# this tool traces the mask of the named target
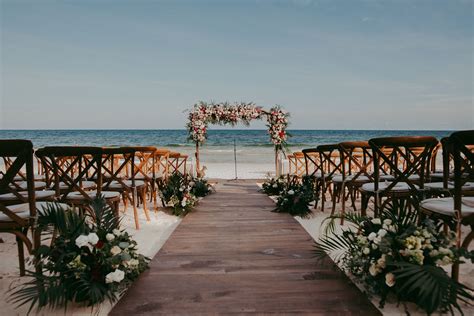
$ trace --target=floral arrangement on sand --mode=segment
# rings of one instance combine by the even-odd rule
[[[262,184],[262,191],[268,195],[272,196],[276,196],[276,207],[275,212],[288,213],[293,216],[308,217],[312,214],[310,207],[311,202],[315,201],[314,186],[313,178],[308,176],[301,178],[295,176],[285,175],[277,178],[269,178]]]
[[[30,311],[36,304],[39,309],[46,306],[53,308],[64,306],[66,308],[69,302],[83,305],[94,306],[101,303],[105,300],[115,301],[148,266],[149,259],[138,253],[136,243],[126,231],[120,229],[119,222],[114,213],[102,198],[98,198],[91,203],[91,213],[84,216],[70,209],[63,209],[57,204],[51,204],[38,215],[38,228],[45,232],[49,238],[54,235],[51,245],[44,244],[35,252],[34,259],[41,271],[28,271],[29,281],[12,290],[9,297],[13,302],[21,306],[30,302]]]
[[[444,232],[441,226],[430,219],[425,219],[420,222],[416,212],[395,211],[386,209],[382,212],[378,218],[373,218],[359,215],[354,213],[346,214],[345,218],[350,228],[344,229],[340,233],[336,233],[334,220],[340,216],[330,216],[324,233],[316,244],[316,255],[321,258],[329,254],[348,272],[363,282],[370,293],[381,297],[380,305],[383,306],[388,296],[393,295],[401,302],[413,302],[429,314],[438,310],[443,311],[460,310],[459,301],[468,302],[473,299],[469,289],[451,278],[442,267],[461,261],[462,257],[473,259],[473,253],[462,251],[455,247],[455,234],[451,231]]]
[[[173,211],[173,215],[179,216],[183,216],[190,212],[197,202],[199,197],[203,197],[207,195],[211,192],[210,186],[205,179],[199,178],[194,178],[189,175],[184,176],[179,172],[174,172],[167,180],[159,184],[159,194],[164,204],[170,206]]]
[[[257,106],[252,103],[237,103],[233,104],[225,103],[212,103],[208,104],[204,102],[200,102],[194,105],[189,114],[187,127],[189,132],[189,139],[199,144],[204,143],[207,138],[207,130],[209,124],[221,124],[219,125],[229,124],[234,125],[241,122],[247,125],[254,119],[260,119],[266,114],[270,138],[273,144],[279,148],[286,143],[288,136],[286,129],[288,125],[289,114],[278,106],[273,107],[268,112]]]

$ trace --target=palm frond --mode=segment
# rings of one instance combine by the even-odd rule
[[[474,298],[470,293],[471,289],[453,279],[440,267],[428,265],[421,265],[405,262],[389,263],[396,269],[391,272],[395,275],[397,283],[403,284],[395,289],[400,299],[413,302],[422,308],[429,314],[439,309],[452,311],[454,308],[462,313],[461,309],[458,303],[460,301],[470,304]]]

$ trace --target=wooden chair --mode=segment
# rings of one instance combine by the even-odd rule
[[[102,161],[103,186],[103,190],[119,192],[122,196],[125,212],[129,201],[131,201],[134,213],[135,227],[139,230],[139,223],[137,207],[137,196],[140,195],[142,200],[146,200],[146,182],[139,180],[135,180],[135,149],[132,147],[122,147],[118,148],[103,148]],[[144,209],[147,220],[150,221],[148,210]]]
[[[376,138],[369,140],[369,145],[371,146],[373,154],[374,168],[373,182],[363,184],[360,188],[362,207],[362,211],[366,210],[368,201],[372,196],[374,199],[374,214],[378,217],[378,211],[391,203],[394,209],[400,207],[406,207],[412,209],[417,209],[420,195],[424,190],[424,183],[426,178],[428,162],[431,158],[432,152],[438,142],[435,137],[418,137],[392,137]],[[418,149],[423,147],[423,151]]]
[[[181,173],[182,175],[186,175],[187,173],[187,163],[188,155],[186,155],[176,152],[170,152],[169,154],[169,158],[168,162],[169,166],[169,170],[170,174],[177,172]]]
[[[111,191],[102,191],[102,159],[103,149],[99,147],[61,146],[42,147],[36,151],[36,156],[41,160],[45,170],[50,170],[53,176],[52,182],[56,193],[57,199],[61,202],[69,204],[78,207],[82,210],[89,210],[90,202],[98,196],[103,196],[107,204],[111,206],[118,218],[118,208],[120,200],[120,193]],[[95,181],[94,185],[97,189],[91,190],[83,184],[89,184],[91,180]]]
[[[134,176],[136,180],[140,180],[145,182],[146,186],[146,192],[150,192],[150,200],[152,200],[154,204],[154,210],[157,211],[157,196],[156,173],[156,169],[155,154],[158,148],[151,146],[134,146],[135,154],[136,160],[135,158]],[[147,214],[148,210],[147,209],[146,198],[140,200],[143,204],[144,209]]]
[[[342,181],[340,193],[342,200],[342,209],[341,207],[342,216],[345,212],[345,202],[350,198],[353,209],[356,213],[357,209],[355,203],[357,194],[361,186],[366,183],[372,182],[374,181],[373,174],[373,156],[371,147],[367,141],[355,141],[353,142],[343,142],[339,144],[341,156],[341,161],[343,161],[342,168]],[[362,215],[365,215],[365,210],[362,210]]]
[[[303,152],[294,152],[293,154],[289,155],[288,156],[289,165],[289,169],[288,171],[290,175],[294,175],[298,177],[298,178],[302,178],[306,173],[306,167],[305,156]]]
[[[335,198],[335,197],[331,188],[333,177],[342,173],[342,165],[340,161],[340,156],[339,149],[337,144],[331,144],[327,145],[321,145],[315,148],[302,150],[305,157],[307,174],[314,177],[315,183],[315,194],[317,197],[315,205],[316,209],[320,198],[321,200],[321,209],[323,212],[326,199],[326,194],[329,190],[330,197]],[[310,174],[308,168],[310,164],[314,166],[312,171]]]
[[[452,155],[454,163],[454,197],[436,198],[432,198],[424,200],[420,203],[420,211],[429,216],[442,219],[446,223],[452,223],[453,219],[456,224],[457,246],[468,249],[470,243],[474,238],[474,192],[469,190],[462,189],[468,181],[474,181],[474,130],[469,131],[462,131],[453,133],[449,138],[447,146],[442,148],[449,150],[449,154]],[[459,279],[459,263],[454,263],[452,269],[452,277],[457,280]],[[461,225],[465,225],[470,227],[470,231],[462,241],[461,232]]]
[[[0,194],[13,194],[17,199],[18,204],[12,205],[0,201],[0,232],[15,234],[18,248],[20,275],[25,275],[24,244],[31,255],[40,245],[41,239],[41,233],[35,229],[35,223],[37,216],[37,212],[47,205],[46,202],[36,202],[35,195],[34,179],[33,160],[33,146],[31,142],[27,140],[0,140],[0,156],[11,158],[11,164],[5,165],[5,170],[1,172],[0,183]],[[15,183],[14,178],[19,175],[20,173],[26,182],[26,193]],[[32,239],[28,239],[28,230],[32,231]],[[26,168],[25,173],[21,169]]]

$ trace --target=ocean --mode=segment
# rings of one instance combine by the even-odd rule
[[[179,130],[0,130],[0,139],[28,139],[32,141],[35,148],[51,145],[78,145],[101,146],[125,146],[129,145],[166,147],[171,150],[188,154],[190,158],[194,157],[195,144],[187,140],[188,135],[185,129]],[[252,169],[255,174],[260,170],[270,171],[274,163],[273,145],[269,141],[267,130],[243,129],[217,129],[209,130],[207,142],[201,148],[201,162],[207,165],[213,165],[220,170],[218,176],[224,172],[234,172],[234,139],[237,161],[241,171]],[[423,136],[433,136],[440,139],[451,134],[453,131],[420,131],[398,130],[288,130],[292,136],[288,142],[290,151],[295,151],[323,144],[338,143],[343,141],[360,140],[366,140],[377,137],[418,135]]]

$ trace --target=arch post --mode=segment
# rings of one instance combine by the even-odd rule
[[[199,144],[200,143],[196,142],[195,161],[196,159],[196,175],[197,177],[201,177],[200,161],[199,158]]]

